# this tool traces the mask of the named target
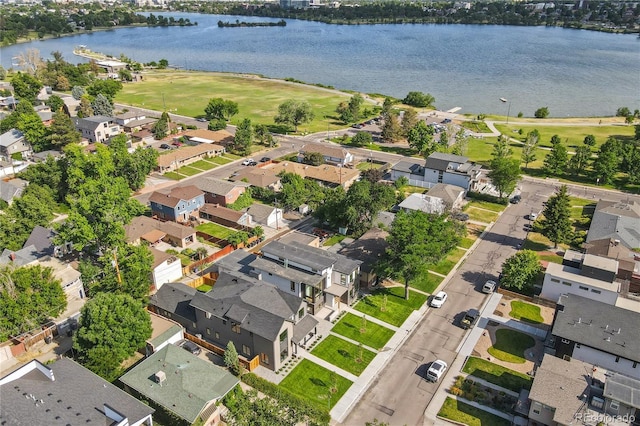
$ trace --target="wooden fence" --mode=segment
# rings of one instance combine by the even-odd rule
[[[537,304],[555,309],[556,303],[552,301],[542,298],[538,296],[527,296],[522,294],[507,290],[501,287],[497,288],[497,292],[511,298],[520,299],[532,303]]]
[[[225,349],[219,347],[196,336],[185,332],[184,334],[187,339],[197,344],[222,357],[224,357]],[[239,361],[243,368],[251,372],[259,365],[259,356],[256,355],[253,359],[249,360],[241,355],[239,355]]]
[[[194,272],[198,267],[198,269],[202,266],[214,262],[224,256],[225,256],[235,250],[230,243],[220,250],[210,255],[203,259],[193,262],[187,266],[183,267],[183,275],[188,275]]]

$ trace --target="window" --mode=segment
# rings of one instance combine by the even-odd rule
[[[637,362],[633,362],[632,368],[636,368],[638,363]]]
[[[560,283],[560,280],[555,278],[551,278],[550,281],[556,283]]]
[[[211,318],[211,314],[210,312],[206,312],[205,315],[206,318],[209,319]]]
[[[214,335],[215,335],[215,338],[219,340],[220,339],[220,335],[219,332],[216,331]]]
[[[615,361],[617,364],[620,360],[620,357],[618,356],[616,356]]]
[[[232,331],[238,334],[242,333],[241,332],[241,329],[240,324],[236,323],[232,323],[231,330],[232,328]]]
[[[591,289],[591,293],[592,292],[596,294],[601,294],[601,291],[599,290]]]
[[[619,402],[617,401],[611,401],[610,404],[611,411],[612,410],[617,412],[619,408]]]
[[[566,281],[562,281],[562,284],[570,287],[573,285],[571,283]]]
[[[265,364],[269,365],[269,358],[267,354],[263,353],[261,353],[261,362]]]
[[[206,334],[208,335],[212,334],[211,333],[209,328],[206,328]]]
[[[579,289],[586,291],[589,291],[589,288],[584,286],[579,286]]]
[[[563,338],[562,341],[563,344],[569,344],[571,343],[570,340],[566,339]]]
[[[251,355],[251,351],[249,347],[243,344],[242,347],[242,351],[245,355],[249,356]]]
[[[198,327],[197,326],[197,325],[194,321],[192,324],[193,329],[194,328]]]
[[[290,288],[292,292],[295,292],[296,286],[294,281],[291,281],[290,284]]]
[[[298,315],[299,319],[303,317],[304,315],[304,308],[303,308],[299,310]]]

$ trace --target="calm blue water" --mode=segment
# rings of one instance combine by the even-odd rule
[[[199,22],[197,27],[129,28],[17,45],[0,49],[0,62],[6,69],[12,65],[12,57],[28,48],[37,48],[45,58],[53,51],[59,51],[72,63],[80,60],[72,55],[73,46],[84,44],[93,50],[118,56],[122,53],[142,63],[165,58],[173,65],[199,70],[252,73],[278,78],[291,77],[311,83],[320,83],[338,88],[403,97],[411,90],[432,93],[439,109],[462,108],[462,112],[507,114],[508,105],[500,102],[501,97],[511,101],[511,116],[521,112],[530,117],[538,107],[548,106],[552,117],[613,115],[618,107],[640,108],[640,39],[633,35],[619,35],[557,28],[465,25],[384,25],[338,26],[312,22],[289,20],[286,27],[248,28],[217,28],[217,21],[263,21],[267,19],[216,15],[172,14]]]

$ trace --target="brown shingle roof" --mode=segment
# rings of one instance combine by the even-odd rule
[[[300,149],[300,153],[311,152],[317,152],[325,156],[344,159],[350,153],[344,148],[335,146],[319,144],[308,144],[310,145],[305,145]]]
[[[185,132],[185,136],[189,138],[193,138],[195,137],[208,140],[220,144],[227,144],[233,142],[234,138],[232,134],[225,130],[212,131],[204,129],[198,129]]]
[[[182,200],[191,200],[199,196],[204,195],[204,193],[194,185],[190,185],[186,186],[173,188],[168,194],[156,191],[152,193],[149,199],[150,202],[154,202],[158,204],[174,208]]]
[[[207,203],[199,210],[202,212],[214,217],[234,222],[238,222],[242,217],[245,213],[237,211],[221,206],[217,204],[211,204]]]
[[[264,188],[276,183],[281,179],[270,169],[252,169],[239,174],[235,176],[231,177],[231,180],[237,182],[245,181],[249,184],[256,187],[260,187]]]
[[[294,162],[287,161],[276,164],[270,168],[275,174],[279,174],[282,171],[298,174],[304,178],[308,178],[324,182],[335,184],[345,183],[353,179],[359,175],[360,171],[356,169],[350,169],[342,167],[338,167],[326,164],[319,166],[312,166]]]
[[[188,236],[193,235],[196,231],[192,228],[172,222],[163,222],[144,216],[140,216],[132,219],[132,221],[127,225],[125,225],[126,242],[133,242],[139,240],[144,235],[148,234],[154,230],[158,230],[170,236],[177,237],[182,239]]]
[[[221,152],[225,149],[223,146],[215,144],[201,144],[194,146],[187,146],[174,150],[172,150],[158,157],[158,167],[165,168],[176,162],[180,162],[198,156],[205,155],[209,155],[213,156],[217,155],[216,152]]]

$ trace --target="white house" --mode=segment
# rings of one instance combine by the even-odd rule
[[[174,282],[182,277],[182,268],[180,260],[175,256],[156,249],[152,247],[148,247],[153,256],[152,275],[152,281],[157,291],[163,284],[170,282]]]
[[[426,187],[431,187],[439,183],[449,184],[461,187],[466,191],[473,191],[478,189],[477,187],[482,175],[482,166],[468,161],[467,157],[450,154],[435,152],[430,155],[426,160],[423,167],[421,164],[402,161],[398,163],[391,168],[391,177],[394,181],[403,176],[407,178],[412,185]]]
[[[22,158],[26,158],[32,151],[31,145],[27,142],[23,133],[20,130],[12,129],[0,135],[0,157],[4,157],[6,160],[10,160],[14,154],[19,154]]]
[[[609,304],[615,305],[619,295],[620,284],[616,279],[619,261],[603,257],[577,253],[581,257],[579,267],[567,265],[566,254],[564,264],[549,263],[544,277],[542,290],[540,297],[556,302],[562,294],[574,294]],[[569,257],[576,252],[569,251]]]
[[[425,194],[412,193],[399,204],[399,208],[405,211],[421,211],[428,214],[442,214],[446,211],[446,206],[443,200],[438,197],[433,197]]]
[[[302,162],[305,154],[310,153],[320,153],[323,157],[326,163],[339,166],[345,166],[353,162],[353,155],[347,150],[339,146],[324,144],[305,144],[300,150],[298,154],[298,162]]]
[[[254,203],[247,209],[247,213],[251,216],[251,221],[252,223],[277,229],[282,225],[283,213],[282,209],[258,203]]]

